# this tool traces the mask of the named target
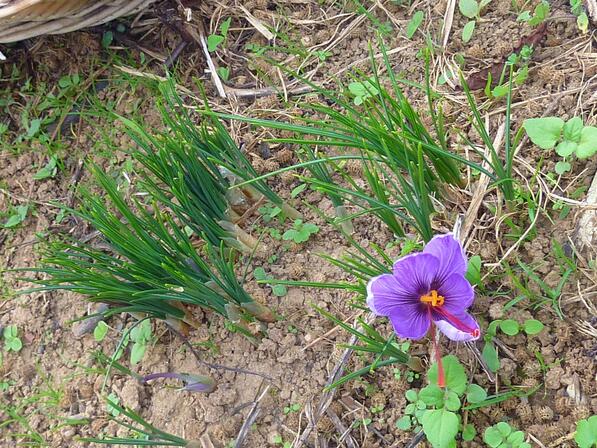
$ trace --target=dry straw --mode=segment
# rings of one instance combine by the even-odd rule
[[[60,34],[102,24],[122,16],[136,13],[156,0],[0,0],[0,43],[8,43],[46,34]]]

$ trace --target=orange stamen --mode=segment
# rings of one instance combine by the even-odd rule
[[[420,299],[421,302],[431,304],[432,307],[438,307],[443,305],[445,300],[443,296],[439,295],[437,290],[431,290],[429,294],[421,296]]]

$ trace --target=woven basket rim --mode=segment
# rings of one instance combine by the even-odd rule
[[[144,8],[157,0],[93,0],[87,6],[75,11],[71,14],[46,20],[33,21],[29,20],[23,20],[5,23],[0,23],[0,43],[6,43],[18,41],[45,34],[58,34],[71,32],[79,29],[102,24],[122,16],[132,14]],[[21,0],[20,5],[26,5],[30,7],[49,0]],[[2,17],[3,7],[0,5],[0,20]],[[13,14],[18,13],[15,8]]]
[[[6,4],[2,4],[2,0],[0,0],[0,19],[8,18],[9,17],[24,10],[25,9],[38,4],[47,0],[16,0]]]

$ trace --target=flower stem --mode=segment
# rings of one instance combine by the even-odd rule
[[[432,322],[431,327],[431,332],[432,346],[433,350],[436,360],[438,368],[438,378],[437,383],[438,387],[442,388],[446,387],[445,380],[445,375],[442,358],[441,354],[440,349],[436,335],[436,329],[434,324]]]

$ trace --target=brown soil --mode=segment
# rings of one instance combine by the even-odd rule
[[[4,298],[0,304],[0,326],[17,325],[25,347],[18,353],[4,351],[0,379],[11,382],[1,401],[17,408],[28,424],[0,424],[1,447],[31,440],[18,433],[39,433],[49,447],[87,446],[75,438],[126,433],[107,419],[103,397],[110,391],[158,428],[191,440],[208,435],[215,447],[224,447],[236,437],[254,401],[268,384],[270,389],[260,404],[261,411],[243,446],[273,446],[276,434],[292,442],[307,424],[306,405],[317,406],[328,377],[343,353],[335,344],[348,341],[348,336],[314,311],[311,303],[353,323],[355,314],[350,295],[329,290],[289,288],[288,295],[279,299],[250,280],[246,287],[258,300],[269,303],[284,319],[269,326],[267,334],[255,347],[243,336],[229,332],[218,316],[199,316],[206,325],[190,335],[190,341],[198,346],[203,360],[269,376],[206,369],[162,323],[153,324],[156,342],[137,369],[141,373],[170,371],[212,374],[219,386],[210,396],[174,391],[157,383],[141,386],[134,379],[114,374],[103,391],[104,376],[95,370],[94,350],[111,354],[119,340],[115,330],[100,344],[90,335],[74,338],[71,321],[84,315],[89,307],[81,297],[63,292],[13,295],[27,285],[13,273],[5,273],[1,284]],[[447,344],[444,351],[457,354],[478,383],[497,392],[511,385],[542,386],[529,399],[514,399],[466,415],[480,433],[487,425],[506,420],[547,446],[574,446],[569,437],[577,420],[597,413],[596,340],[578,330],[575,323],[592,319],[578,297],[595,300],[595,270],[589,269],[590,254],[578,261],[581,271],[566,284],[560,301],[567,319],[561,320],[547,307],[535,311],[524,302],[506,315],[521,322],[531,317],[543,321],[547,330],[537,336],[502,337],[509,351],[501,354],[503,366],[493,386],[464,345]],[[55,178],[36,182],[32,177],[47,161],[47,151],[38,144],[16,151],[5,142],[0,159],[0,210],[7,212],[13,206],[30,203],[32,211],[20,228],[0,230],[0,255],[3,268],[34,267],[40,256],[37,246],[63,230],[81,236],[92,231],[73,218],[56,225],[59,209],[51,203],[69,201],[80,160],[89,156],[109,169],[122,166],[127,157],[124,152],[108,153],[100,142],[102,133],[109,132],[123,151],[131,142],[103,120],[89,118],[74,126],[71,134],[56,137],[63,166]],[[594,85],[588,82],[597,70],[589,36],[580,35],[564,7],[554,7],[556,18],[548,25],[548,36],[531,65],[529,80],[515,92],[514,127],[518,127],[524,118],[546,115],[590,117],[595,106]],[[347,66],[368,70],[368,45],[375,40],[375,24],[349,6],[324,6],[314,0],[295,2],[257,1],[244,2],[244,6],[266,24],[277,23],[290,40],[322,49],[330,39],[334,42],[323,65],[313,61],[303,68],[318,82],[343,75]],[[85,31],[65,36],[41,37],[24,46],[1,49],[10,59],[0,67],[3,79],[9,79],[14,63],[22,73],[10,84],[15,102],[5,119],[12,133],[20,133],[20,114],[26,99],[18,94],[27,78],[53,87],[63,75],[78,72],[82,79],[113,79],[121,74],[112,64],[105,66],[100,33]],[[347,428],[362,418],[372,418],[372,425],[352,428],[351,435],[358,447],[402,447],[413,437],[394,426],[405,407],[404,391],[423,384],[399,379],[387,367],[361,381],[350,382],[338,390],[331,407]],[[467,74],[499,60],[532,30],[509,12],[510,0],[492,1],[468,45],[461,44],[460,34],[465,22],[457,10],[446,55],[464,54]],[[306,244],[288,248],[268,239],[269,254],[279,257],[272,264],[257,260],[276,278],[319,281],[344,280],[345,274],[320,259],[317,253],[339,256],[349,247],[341,236],[305,206],[298,205],[308,221],[318,224],[322,230]],[[422,28],[439,38],[445,2],[422,2],[410,9],[383,1],[386,11],[373,7],[370,14],[381,23],[392,22],[395,30],[386,38],[388,49],[405,47],[390,57],[396,72],[417,83],[424,80],[423,62],[416,54],[426,41],[419,31],[411,41],[403,35],[414,8],[427,12]],[[561,221],[545,197],[547,213],[539,217],[534,238],[519,248],[514,256],[533,266],[550,286],[559,282],[559,268],[554,263],[551,239],[568,245],[578,216],[575,209]],[[244,20],[242,12],[235,7],[231,36],[223,56],[231,66],[230,87],[254,83],[255,75],[279,84],[277,72],[263,60],[244,57],[246,43],[266,44],[262,36]],[[488,196],[468,246],[469,254],[480,254],[485,264],[496,263],[515,241],[506,237],[508,229],[485,207],[496,199]],[[473,311],[483,325],[503,316],[503,306],[518,293],[499,267],[486,283],[486,291],[504,293],[497,297],[478,296]],[[110,87],[98,95],[102,102],[114,102],[121,113],[137,112],[151,125],[159,119],[144,87],[131,88]],[[274,96],[255,100],[222,102],[216,107],[261,116],[281,116],[295,109]],[[202,78],[211,89],[201,51],[192,45],[181,54],[176,72],[182,85],[195,90],[192,76]],[[590,182],[596,170],[596,159],[574,165],[574,171],[564,177],[554,193],[565,196]],[[469,115],[461,92],[440,86],[447,95],[446,111],[454,128],[469,130]],[[181,39],[167,27],[153,24],[141,44],[167,55]],[[356,237],[365,246],[373,242],[385,247],[392,237],[369,217],[355,220]],[[454,190],[452,200],[434,222],[438,232],[449,230],[457,213],[465,211],[471,196]],[[309,446],[341,446],[339,429],[325,415],[309,440]],[[557,158],[526,143],[518,155],[534,169],[543,157],[542,173],[552,172]],[[233,133],[254,155],[256,166],[262,167],[259,142],[267,135],[235,125]],[[232,12],[208,0],[201,5],[204,17],[212,17],[211,30]],[[269,169],[290,164],[288,148],[273,146]],[[304,198],[330,215],[331,202],[314,192]],[[293,178],[283,177],[273,182],[284,197],[298,184]],[[502,103],[487,104],[493,130],[502,118]],[[64,418],[89,418],[92,423],[80,426],[62,425]],[[128,323],[125,316],[108,320],[109,326],[119,329]],[[426,105],[413,88],[406,92],[424,110]],[[427,355],[427,342],[416,342],[411,350]],[[346,367],[351,370],[366,364],[355,355]],[[518,176],[528,179],[534,174],[518,163]],[[380,318],[376,326],[388,336],[392,329]],[[156,61],[142,71],[164,73]],[[285,413],[284,407],[299,403],[302,411]],[[440,74],[439,58],[431,68],[435,77]],[[371,415],[371,407],[383,405],[383,411]],[[481,438],[461,446],[482,446]],[[0,408],[0,423],[10,417]],[[139,50],[132,48],[132,58],[140,60]],[[57,390],[55,403],[46,391]],[[474,191],[475,180],[471,178],[467,190]],[[289,57],[290,67],[299,59]],[[538,358],[548,367],[542,371]],[[340,34],[354,25],[344,38]]]

